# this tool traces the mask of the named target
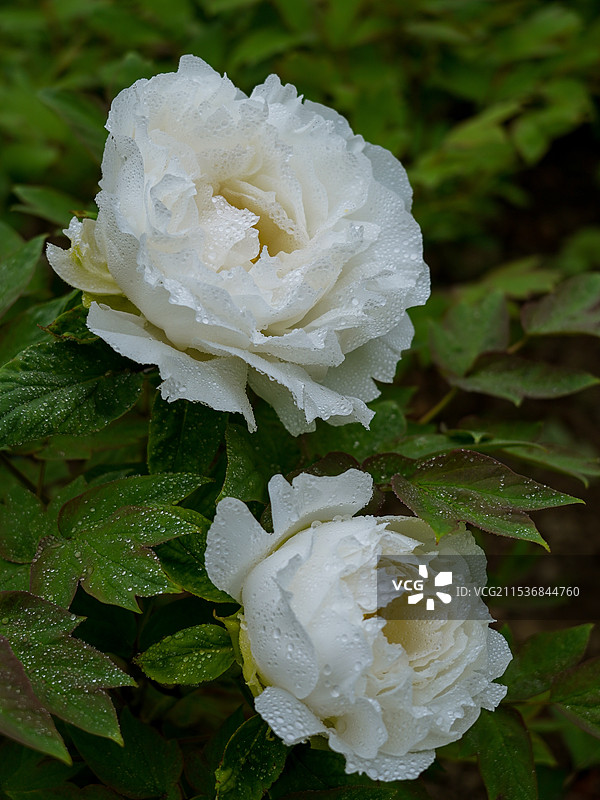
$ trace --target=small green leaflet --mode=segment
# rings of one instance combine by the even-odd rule
[[[519,701],[527,699],[550,689],[554,677],[560,672],[577,664],[584,655],[593,625],[587,624],[566,629],[536,634],[528,639],[509,665],[501,680],[508,686],[507,701]]]
[[[152,410],[148,443],[148,467],[150,472],[194,472],[200,475],[207,475],[222,440],[227,422],[227,415],[213,410],[202,404],[181,400],[170,403],[164,400],[157,391]]]
[[[514,356],[487,356],[475,366],[475,370],[465,377],[448,376],[450,383],[464,390],[486,394],[512,401],[518,407],[524,398],[551,399],[575,393],[598,384],[599,379],[586,372],[529,360]]]
[[[480,771],[487,790],[489,800],[504,798],[512,800],[537,800],[538,795],[531,740],[521,717],[516,710],[501,706],[493,713],[483,709],[477,721],[465,736],[474,743],[478,758]]]
[[[55,797],[51,790],[58,786],[71,786],[75,789],[74,784],[63,784],[81,771],[80,765],[70,765],[60,762],[53,758],[47,758],[44,754],[24,746],[14,741],[4,740],[0,746],[0,797],[7,795],[10,800],[46,800],[46,791],[48,797]],[[65,794],[64,800],[75,795]]]
[[[339,800],[377,800],[428,800],[429,795],[420,782],[412,781],[395,782],[379,787],[374,787],[372,780],[363,774],[346,774],[344,757],[337,753],[327,750],[312,749],[307,745],[300,745],[293,748],[289,753],[284,772],[269,791],[269,796],[275,800],[299,799],[303,797],[341,798]]]
[[[120,718],[124,747],[120,747],[112,742],[99,739],[81,731],[72,730],[72,737],[79,752],[90,768],[100,780],[116,791],[128,797],[143,800],[147,798],[180,798],[176,788],[182,769],[183,763],[180,749],[176,741],[166,741],[155,729],[137,720],[126,707]]]
[[[226,629],[216,625],[199,625],[181,630],[174,634],[166,637],[137,657],[135,661],[149,677],[161,683],[170,684],[197,684],[215,679],[231,666],[235,659],[231,639]]]
[[[0,261],[0,317],[11,306],[24,291],[32,277],[37,263],[40,257],[45,236],[39,236],[26,243],[15,252],[7,258]]]
[[[197,476],[180,474],[163,476],[148,476],[125,478],[95,487],[67,503],[61,508],[58,520],[59,533],[45,539],[32,566],[30,587],[43,597],[66,607],[71,603],[79,581],[87,592],[102,602],[114,604],[133,611],[139,611],[135,597],[178,591],[178,587],[170,582],[161,568],[159,559],[149,548],[174,537],[196,532],[204,520],[192,510],[165,504],[176,502],[188,494],[203,481]]]
[[[75,94],[62,89],[50,88],[43,88],[38,94],[39,98],[61,118],[66,122],[83,144],[88,148],[95,160],[99,163],[101,159],[107,135],[104,125],[106,112],[81,93]]]
[[[29,346],[48,339],[48,334],[41,328],[50,324],[64,309],[67,303],[71,300],[75,293],[57,298],[38,305],[31,306],[17,317],[13,319],[0,330],[0,365],[5,363],[12,359]]]
[[[79,478],[67,486],[52,500],[45,512],[38,498],[18,483],[8,491],[3,504],[0,504],[0,586],[5,590],[30,590],[30,564],[36,552],[41,539],[56,532],[58,515],[62,505],[72,497],[82,491],[85,486],[84,478]]]
[[[44,329],[49,333],[58,339],[73,341],[82,344],[92,343],[100,338],[90,330],[86,324],[88,312],[86,308],[82,305],[78,305],[63,312]]]
[[[579,726],[596,737],[600,738],[600,657],[596,657],[585,662],[556,678],[551,691],[551,699],[564,714]]]
[[[301,456],[299,440],[286,430],[272,408],[261,402],[256,402],[254,409],[258,428],[255,433],[249,433],[246,426],[228,423],[225,436],[226,450],[226,467],[224,483],[216,501],[228,496],[237,498],[245,502],[254,501],[267,503],[267,485],[271,476],[278,473],[286,474],[296,468]]]
[[[0,734],[1,734],[70,764],[70,756],[53,722],[50,714],[37,698],[23,666],[12,650],[7,638],[0,635]],[[3,598],[0,593],[0,603]]]
[[[132,373],[127,362],[103,343],[95,343],[83,347],[71,342],[58,341],[33,345],[0,369],[0,446],[16,445],[51,434],[63,433],[80,434],[97,431],[125,413],[136,402],[144,380],[140,373]]]
[[[0,220],[0,260],[5,260],[16,252],[25,242],[19,233],[11,226]]]
[[[584,334],[600,336],[600,273],[596,272],[576,276],[559,285],[553,293],[536,302],[525,305],[520,313],[524,330],[531,335],[562,334]]]
[[[232,602],[231,598],[224,592],[216,588],[209,579],[205,567],[204,558],[206,546],[206,535],[211,523],[197,513],[198,525],[202,526],[197,532],[174,539],[158,546],[156,552],[161,562],[162,567],[169,579],[186,591],[199,597],[216,602]]]
[[[464,375],[472,366],[480,354],[495,351],[504,351],[508,345],[509,337],[509,321],[504,292],[493,291],[477,302],[462,302],[451,308],[442,324],[430,322],[430,346],[434,360],[443,370],[455,375]]]
[[[394,492],[414,513],[429,523],[439,537],[456,530],[461,522],[467,522],[495,534],[533,541],[547,547],[527,512],[581,501],[519,475],[491,457],[470,450],[457,450],[423,461],[411,461],[395,454],[383,455],[366,461],[362,467],[372,474],[377,482],[391,482]]]
[[[6,684],[25,691],[25,714],[18,716],[21,708],[13,693],[5,689],[1,697],[4,730],[22,742],[69,762],[69,757],[48,715],[53,714],[92,733],[120,742],[121,738],[116,716],[106,688],[135,685],[134,681],[114,665],[108,657],[70,635],[81,619],[65,610],[27,592],[0,592],[0,638],[6,651],[2,669],[11,671],[17,682]]]
[[[573,476],[582,482],[585,487],[589,486],[589,478],[600,477],[600,462],[598,458],[586,456],[574,447],[569,448],[551,443],[544,443],[540,442],[536,444],[512,447],[498,452],[505,456],[542,466],[546,469]]]
[[[268,725],[258,715],[249,719],[233,734],[226,747],[220,764],[216,772],[216,800],[261,800],[265,792],[274,782],[283,770],[288,750],[285,744],[273,734]]]
[[[326,455],[331,452],[345,452],[361,460],[379,452],[394,449],[406,430],[406,423],[402,409],[396,400],[379,400],[369,404],[375,415],[368,431],[360,422],[337,427],[318,420],[316,431],[304,437],[308,454],[313,458]]]
[[[40,538],[48,533],[45,514],[41,501],[29,491],[20,485],[15,485],[8,493],[4,503],[0,505],[0,556],[10,562],[23,564],[30,563],[35,555]]]
[[[78,528],[92,524],[101,524],[117,509],[128,506],[142,506],[152,504],[172,504],[180,502],[206,481],[194,474],[179,473],[147,476],[134,476],[104,483],[72,498],[62,507],[59,516],[59,529],[64,536],[69,536]]]
[[[392,787],[372,787],[356,785],[352,786],[344,786],[331,789],[311,791],[308,793],[303,790],[282,796],[281,800],[307,800],[308,796],[312,800],[417,800],[428,797],[428,795],[419,793],[417,789],[412,787],[408,788],[404,787],[398,788]]]
[[[61,227],[67,227],[71,218],[74,214],[76,209],[80,209],[83,204],[69,195],[50,187],[26,185],[15,185],[12,190],[22,203],[13,207],[13,210],[36,216],[49,221]]]

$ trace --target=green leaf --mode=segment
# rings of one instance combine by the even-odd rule
[[[171,540],[157,547],[156,551],[164,571],[169,578],[183,590],[197,596],[213,602],[231,602],[230,596],[215,587],[208,577],[205,566],[206,535],[211,522],[197,515],[198,519],[198,524],[202,526],[197,532]]]
[[[502,292],[494,291],[477,302],[462,302],[451,308],[442,324],[431,321],[430,326],[430,345],[434,361],[444,370],[456,375],[464,375],[475,362],[478,356],[484,353],[505,350],[509,340],[509,321],[505,298]]]
[[[133,716],[126,708],[120,718],[124,747],[120,747],[112,742],[102,740],[77,730],[70,732],[78,751],[98,778],[113,789],[131,798],[143,799],[160,797],[178,797],[176,793],[172,794],[178,782],[182,769],[182,757],[177,741],[167,741],[150,726],[144,724]]]
[[[488,356],[475,367],[474,371],[465,377],[449,376],[448,380],[454,385],[464,390],[486,394],[506,399],[520,405],[524,398],[550,399],[572,394],[600,383],[599,379],[586,372],[523,359],[515,356],[500,356]]]
[[[480,771],[485,784],[489,800],[498,800],[503,797],[512,800],[537,800],[538,795],[531,741],[521,716],[515,710],[500,706],[494,713],[483,710],[474,726],[467,732],[467,737],[474,742],[478,758]]]
[[[16,591],[28,591],[30,586],[30,564],[20,564],[5,560],[0,557],[0,585],[3,591],[15,590]]]
[[[15,793],[11,795],[11,800],[124,800],[123,795],[116,793],[104,786],[96,784],[87,786],[80,788],[72,782],[54,786],[55,787]],[[174,798],[169,797],[164,800],[175,800]],[[178,796],[176,800],[180,800]]]
[[[528,639],[508,667],[502,678],[502,682],[508,686],[507,701],[520,701],[549,690],[553,679],[558,673],[577,664],[584,655],[593,625],[587,624],[562,630],[539,633]]]
[[[546,469],[558,472],[572,476],[580,480],[587,489],[589,482],[588,478],[600,477],[600,459],[588,457],[576,450],[551,443],[544,443],[540,442],[534,446],[512,446],[503,452],[506,456],[517,458],[526,462],[542,466]]]
[[[60,763],[53,758],[49,759],[43,754],[13,741],[5,740],[0,746],[0,789],[16,800],[27,800],[33,794],[35,798],[42,796],[43,791],[47,791],[76,775],[81,770],[81,766]]]
[[[357,785],[359,786],[347,786],[330,789],[305,792],[304,790],[282,796],[280,800],[403,800],[417,796],[414,794],[410,795],[409,790],[405,792],[393,787],[370,787]]]
[[[16,230],[4,222],[0,220],[0,261],[4,261],[10,256],[14,254],[24,244],[24,240]]]
[[[158,557],[149,547],[174,537],[191,533],[198,529],[195,512],[184,508],[155,505],[146,507],[126,506],[113,512],[105,521],[84,520],[81,526],[72,531],[70,538],[49,537],[42,543],[40,551],[32,566],[31,588],[44,597],[65,606],[69,605],[75,593],[78,583],[91,595],[102,602],[117,605],[133,611],[140,611],[135,598],[179,591],[162,571]]]
[[[96,161],[100,162],[107,136],[104,126],[106,113],[88,98],[81,94],[75,94],[62,89],[46,88],[39,92],[40,99],[68,124],[74,133],[89,150],[94,157]]]
[[[180,502],[206,481],[194,474],[179,473],[147,476],[134,476],[112,481],[96,486],[69,500],[61,509],[58,520],[61,533],[65,538],[82,527],[104,523],[107,518],[118,509],[128,506],[147,506],[151,504],[174,504]]]
[[[180,400],[171,403],[165,402],[157,391],[152,410],[148,443],[148,468],[151,473],[160,472],[192,472],[202,475],[207,474],[222,440],[227,422],[227,415],[209,408],[203,404]]]
[[[4,504],[0,504],[0,556],[9,561],[19,563],[30,563],[35,555],[40,538],[47,533],[44,515],[44,510],[40,500],[29,491],[20,485],[16,485],[8,492]]]
[[[335,427],[321,421],[317,422],[317,429],[314,433],[305,435],[306,449],[311,457],[325,456],[328,452],[344,452],[362,460],[378,452],[395,449],[397,442],[405,433],[406,423],[402,409],[395,400],[378,400],[370,404],[370,408],[376,412],[368,430],[358,423]]]
[[[587,661],[556,678],[551,691],[551,699],[566,716],[586,731],[600,738],[600,656]]]
[[[38,700],[23,666],[12,650],[8,641],[4,636],[0,636],[0,733],[25,745],[59,759],[69,764],[71,760],[68,752],[53,722],[49,712]]]
[[[532,750],[534,762],[537,765],[546,765],[552,767],[556,767],[558,763],[551,749],[544,739],[540,735],[530,728],[529,729],[529,733],[532,746]]]
[[[0,369],[0,446],[15,445],[51,434],[64,433],[79,434],[97,431],[125,413],[136,401],[143,383],[143,375],[130,372],[128,363],[106,346],[100,343],[84,347],[68,342],[52,342],[33,345]]]
[[[30,564],[36,553],[41,539],[56,534],[58,529],[58,516],[62,505],[74,495],[79,493],[85,484],[83,478],[79,478],[59,491],[45,511],[37,497],[19,484],[12,487],[7,494],[4,504],[0,506],[0,573],[4,579],[0,583],[3,589],[19,589],[28,590],[30,582]]]
[[[0,317],[11,306],[24,291],[32,277],[37,263],[41,255],[42,247],[46,237],[42,235],[31,240],[26,243],[9,257],[0,261]]]
[[[78,305],[64,312],[44,329],[58,339],[73,341],[81,344],[85,344],[98,341],[99,337],[90,331],[86,324],[88,310],[82,305]]]
[[[596,737],[583,730],[561,714],[554,712],[561,718],[560,732],[567,748],[568,748],[574,769],[578,770],[585,769],[591,766],[596,766],[600,765],[600,748]]]
[[[373,790],[373,781],[364,774],[347,774],[345,768],[345,759],[340,754],[327,750],[313,749],[307,745],[300,745],[291,750],[288,757],[285,770],[268,794],[275,800],[283,800],[289,796],[296,797],[302,792],[311,792],[310,797],[315,791],[347,788],[354,791],[358,788],[367,791]],[[393,783],[393,797],[399,800],[422,800],[429,796],[421,785],[413,781]]]
[[[65,306],[75,294],[72,294],[54,299],[42,304],[30,307],[17,317],[13,319],[0,330],[0,366],[13,358],[29,346],[48,339],[47,333],[41,328],[50,324],[63,310]]]
[[[76,459],[85,460],[90,459],[92,455],[112,450],[122,450],[134,446],[141,455],[144,451],[148,425],[147,420],[130,413],[111,423],[100,431],[86,435],[75,436],[64,434],[57,434],[39,442],[39,449],[34,450],[36,459],[43,460],[69,460]]]
[[[15,185],[12,190],[25,205],[15,205],[14,210],[44,219],[63,227],[67,226],[76,209],[82,208],[81,202],[56,189],[42,186],[22,185]]]
[[[527,304],[522,308],[521,317],[524,330],[531,335],[562,334],[585,334],[600,336],[600,273],[596,272],[576,276],[559,285],[553,293],[534,303]]]
[[[230,56],[230,62],[233,68],[239,68],[243,66],[252,66],[283,52],[287,51],[304,42],[306,38],[303,34],[290,33],[278,27],[250,29],[243,38],[237,44]]]
[[[274,782],[282,771],[285,764],[288,748],[271,731],[268,725],[257,715],[246,721],[233,735],[226,746],[222,760],[216,772],[216,800],[260,800],[265,792]]]
[[[499,290],[505,293],[507,297],[517,299],[525,299],[535,294],[550,291],[561,278],[561,274],[556,270],[544,269],[540,268],[541,260],[539,256],[527,256],[500,266],[490,272],[479,282],[461,287],[461,295],[465,300],[472,301],[485,296],[491,291]]]
[[[226,629],[216,625],[199,625],[181,630],[174,634],[163,639],[138,656],[135,661],[149,677],[161,683],[170,684],[197,684],[215,679],[231,666],[235,659],[230,637]]]
[[[287,433],[281,424],[271,419],[258,419],[258,431],[251,435],[245,427],[229,423],[226,432],[226,444],[227,464],[224,484],[216,502],[225,497],[235,497],[244,501],[258,501],[263,503],[267,502],[267,482],[274,473],[287,474],[299,461],[299,446],[294,437]]]
[[[109,658],[70,635],[81,619],[67,611],[26,592],[0,592],[0,636],[5,637],[31,685],[32,692],[46,711],[92,733],[121,742],[117,717],[105,688],[136,685],[134,681],[115,666]],[[25,736],[32,721],[25,720]]]
[[[461,522],[467,522],[492,533],[532,541],[548,548],[531,519],[525,512],[583,501],[561,493],[514,472],[504,465],[490,457],[474,451],[456,450],[421,462],[414,462],[396,457],[392,463],[399,472],[391,480],[392,487],[397,496],[419,516],[427,521],[439,537],[456,530]]]

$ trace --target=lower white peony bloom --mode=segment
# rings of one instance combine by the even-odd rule
[[[373,414],[365,404],[380,394],[373,380],[392,381],[400,353],[410,345],[413,330],[405,309],[425,303],[430,290],[419,227],[410,213],[411,190],[403,167],[389,152],[354,135],[345,119],[329,108],[298,98],[295,88],[272,75],[248,97],[199,58],[184,55],[176,72],[138,81],[115,98],[109,114],[97,221],[73,219],[67,232],[72,244],[68,252],[49,244],[48,258],[55,271],[68,283],[85,291],[91,304],[87,326],[120,353],[140,363],[159,365],[163,398],[199,401],[219,410],[243,413],[252,429],[255,424],[245,385],[269,402],[293,434],[313,429],[317,417],[338,425],[358,420],[367,426]]]
[[[242,603],[240,643],[246,677],[256,694],[256,709],[288,746],[318,735],[327,737],[331,748],[345,756],[347,773],[364,772],[375,780],[413,779],[433,761],[436,748],[458,739],[475,722],[482,708],[494,710],[507,688],[492,681],[502,675],[512,656],[502,635],[489,628],[490,615],[474,620],[385,621],[377,616],[376,569],[379,555],[400,556],[412,553],[427,559],[429,554],[483,555],[468,531],[446,537],[436,546],[433,531],[417,517],[352,517],[369,501],[372,491],[371,476],[353,469],[338,477],[297,476],[290,486],[280,474],[269,483],[274,533],[266,533],[243,503],[230,497],[223,500],[208,534],[206,568],[213,583]]]

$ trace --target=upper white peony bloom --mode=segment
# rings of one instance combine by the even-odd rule
[[[246,384],[273,405],[287,428],[295,434],[313,429],[316,417],[337,425],[358,420],[367,426],[373,414],[364,404],[379,395],[373,379],[391,382],[400,353],[409,346],[413,331],[405,309],[425,302],[429,293],[428,270],[423,261],[420,230],[410,213],[411,190],[403,167],[389,152],[354,135],[345,119],[329,108],[298,98],[295,88],[272,75],[248,97],[199,58],[184,55],[176,72],[141,80],[115,97],[109,114],[97,221],[73,219],[67,232],[72,244],[68,251],[48,245],[48,260],[66,282],[93,296],[87,326],[119,352],[142,364],[157,364],[163,379],[161,390],[167,400],[186,398],[223,410],[243,413],[252,429],[255,421],[245,390]]]
[[[464,562],[463,556],[484,555],[467,531],[444,537],[436,547],[434,532],[418,517],[353,517],[369,500],[373,489],[370,475],[351,469],[339,477],[297,476],[290,486],[280,474],[269,483],[274,533],[266,533],[243,503],[230,497],[221,501],[207,539],[206,568],[213,583],[243,604],[239,645],[244,659],[244,674],[256,694],[256,710],[289,746],[319,734],[328,738],[330,747],[346,757],[346,772],[365,772],[375,780],[413,779],[434,760],[434,749],[460,738],[476,720],[482,708],[493,710],[507,690],[492,681],[503,673],[512,656],[504,638],[489,626],[491,617],[479,599],[481,619],[418,619],[386,620],[377,616],[377,566],[379,557],[415,555],[428,562],[442,553]]]

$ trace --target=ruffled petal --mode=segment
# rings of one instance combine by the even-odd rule
[[[326,728],[322,721],[309,710],[307,706],[287,691],[278,687],[269,686],[255,700],[255,709],[281,739],[289,746],[305,741],[312,736],[326,733]]]
[[[313,521],[330,521],[336,516],[353,516],[370,501],[373,489],[373,479],[368,473],[351,469],[340,475],[332,477],[318,477],[303,473],[295,477],[290,485],[280,474],[271,478],[268,489],[271,502],[271,510],[275,535],[280,541],[298,531],[310,526]]]
[[[251,430],[255,429],[254,414],[245,392],[246,378],[246,363],[236,358],[228,357],[199,360],[176,349],[168,343],[161,340],[143,318],[123,312],[116,311],[105,305],[92,303],[87,320],[88,327],[121,354],[141,364],[157,364],[163,381],[160,387],[162,396],[170,401],[182,398],[203,403],[218,410],[243,413]]]
[[[267,533],[254,518],[246,505],[239,500],[229,497],[222,500],[217,506],[216,515],[209,530],[205,555],[205,565],[210,581],[240,602],[243,583],[250,570],[260,562],[270,551],[274,545],[274,536]]]

